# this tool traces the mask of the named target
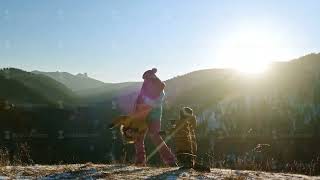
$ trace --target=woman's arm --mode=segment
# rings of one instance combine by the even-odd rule
[[[147,81],[144,81],[139,93],[138,98],[137,96],[136,104],[143,104],[143,95],[145,94],[144,90],[145,92],[146,82]]]

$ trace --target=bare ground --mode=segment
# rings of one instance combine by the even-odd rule
[[[141,167],[137,167],[128,165],[123,165],[115,164],[111,165],[103,164],[92,164],[87,164],[54,165],[16,166],[6,166],[0,167],[0,179],[42,179],[46,180],[57,179],[167,179],[171,180],[180,179],[213,179],[230,180],[259,179],[288,179],[286,180],[297,179],[301,180],[304,179],[311,180],[320,179],[320,176],[309,176],[294,174],[278,173],[274,173],[255,171],[248,171],[224,169],[211,169],[211,173],[202,173],[191,170],[178,170],[178,168]]]

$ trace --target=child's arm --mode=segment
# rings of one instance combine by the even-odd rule
[[[194,116],[192,116],[189,121],[190,124],[192,129],[195,131],[197,126],[196,119],[196,117]]]
[[[196,133],[196,118],[194,115],[192,118],[191,117],[189,121],[190,125],[190,132],[192,147],[192,152],[195,156],[197,153],[197,146],[196,135],[195,131]]]

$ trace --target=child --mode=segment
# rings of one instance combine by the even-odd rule
[[[206,167],[203,166],[196,163],[197,145],[195,132],[196,128],[196,118],[193,114],[193,110],[191,108],[187,107],[183,107],[180,111],[180,118],[176,121],[174,131],[174,140],[176,147],[176,154],[178,162],[181,167],[181,169],[188,169],[192,168],[196,170],[206,172],[210,172],[210,168]]]
[[[174,136],[174,140],[176,147],[176,154],[179,165],[183,167],[184,168],[191,168],[194,166],[197,149],[195,135],[196,121],[195,117],[191,108],[185,107],[180,110],[180,118],[176,121],[175,125]]]

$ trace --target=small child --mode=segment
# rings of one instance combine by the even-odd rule
[[[202,166],[196,163],[197,145],[195,132],[196,128],[196,118],[194,114],[192,109],[188,107],[183,107],[180,111],[180,118],[175,122],[174,135],[174,140],[176,147],[176,155],[178,162],[181,167],[181,169],[188,169],[192,168],[196,170],[206,172],[210,172],[210,168]]]
[[[174,140],[176,147],[176,156],[180,166],[184,168],[193,168],[194,164],[195,164],[195,160],[197,149],[195,136],[196,120],[196,119],[191,108],[185,107],[180,110],[180,117],[175,123],[174,136]]]

